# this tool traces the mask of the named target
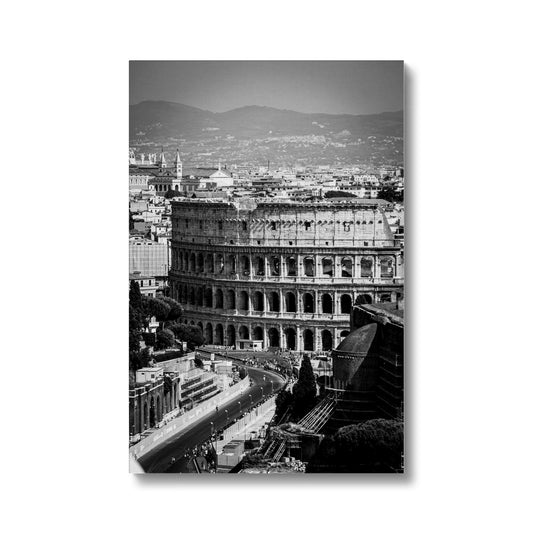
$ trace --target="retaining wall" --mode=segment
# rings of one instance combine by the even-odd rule
[[[222,406],[236,397],[243,391],[250,387],[250,380],[247,375],[243,380],[226,390],[209,399],[192,409],[175,418],[171,421],[134,445],[129,448],[130,455],[137,459],[139,459],[147,453],[182,431],[205,416],[214,411],[216,406]]]

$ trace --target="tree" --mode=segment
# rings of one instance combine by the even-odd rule
[[[288,390],[282,390],[276,397],[275,401],[276,407],[275,416],[278,421],[292,404],[294,399],[292,393]]]
[[[156,334],[156,340],[156,346],[155,346],[157,350],[161,350],[169,348],[173,346],[175,342],[175,337],[172,331],[168,329],[164,329]]]
[[[142,298],[139,285],[135,280],[131,280],[130,284],[129,297],[129,302],[132,307],[136,310],[140,310],[142,305]]]
[[[167,318],[169,314],[171,309],[169,304],[163,301],[159,298],[154,298],[147,296],[142,296],[142,307],[145,317],[155,316],[158,321],[164,322]]]
[[[168,324],[168,328],[174,333],[177,339],[183,342],[187,342],[188,347],[193,350],[198,346],[205,344],[205,340],[199,327],[198,326],[184,325],[186,324],[171,323],[173,324]]]
[[[166,192],[164,196],[167,199],[171,199],[175,197],[183,197],[186,195],[185,194],[177,190],[173,190],[171,189],[167,191]]]
[[[183,309],[181,305],[174,299],[169,297],[163,296],[159,296],[157,299],[169,305],[170,310],[165,320],[174,321],[181,317],[183,313]]]
[[[390,202],[403,202],[403,191],[399,191],[390,185],[384,185],[378,192],[377,198],[386,200]]]
[[[351,193],[347,191],[328,191],[324,194],[324,198],[346,197],[355,197],[355,194]]]
[[[294,404],[294,414],[298,417],[305,415],[316,403],[316,380],[309,356],[305,355],[303,357],[298,379],[293,388]]]
[[[373,419],[358,424],[342,427],[332,436],[325,438],[322,442],[316,455],[312,459],[307,470],[309,472],[379,473],[402,471],[403,443],[403,422],[399,420]]]

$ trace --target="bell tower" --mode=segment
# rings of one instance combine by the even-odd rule
[[[176,151],[176,157],[175,162],[176,168],[176,177],[181,178],[182,176],[182,163],[180,157],[179,148],[177,148]]]

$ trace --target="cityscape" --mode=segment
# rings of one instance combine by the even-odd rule
[[[129,461],[131,473],[262,474],[345,473],[404,473],[404,211],[403,62],[337,62],[335,69],[367,69],[382,96],[382,108],[364,108],[361,113],[337,113],[323,94],[317,110],[287,109],[293,100],[280,100],[279,107],[268,106],[257,90],[257,104],[243,106],[227,110],[205,109],[180,101],[179,81],[187,76],[187,62],[130,62],[129,191]],[[176,92],[175,101],[137,97],[136,84],[142,85],[144,70],[157,68]],[[309,69],[329,68],[328,62],[294,62],[294,77]],[[267,73],[277,62],[254,62]],[[213,71],[214,80],[226,62],[220,62]],[[272,83],[283,83],[277,69]],[[339,85],[351,77],[339,76]]]

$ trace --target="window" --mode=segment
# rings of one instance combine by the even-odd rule
[[[223,221],[218,221],[218,228],[219,230],[223,230]]]
[[[350,229],[350,223],[348,222],[343,222],[343,227],[345,232],[348,232]]]
[[[276,222],[271,222],[270,225],[270,229],[272,230],[276,230],[277,228]]]
[[[247,230],[247,223],[248,222],[244,221],[242,223],[242,230],[245,231]]]
[[[189,220],[187,219],[185,219],[185,228],[188,228],[189,226]]]
[[[311,225],[311,222],[306,221],[304,225],[306,231],[310,229]]]

